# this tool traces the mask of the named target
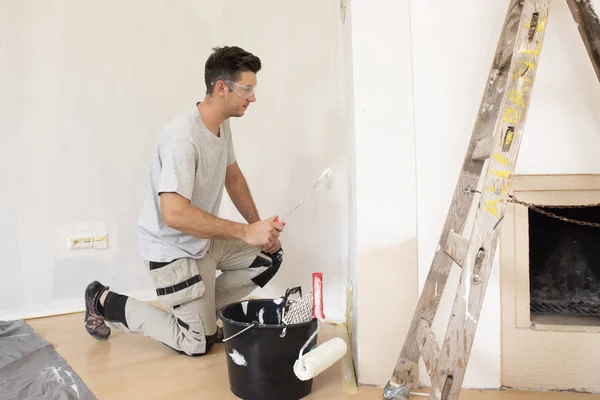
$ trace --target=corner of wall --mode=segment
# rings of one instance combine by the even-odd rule
[[[409,26],[410,22],[408,1],[374,0],[368,4],[356,1],[349,3],[346,30],[349,102],[350,148],[350,273],[352,293],[352,330],[356,372],[359,384],[382,386],[388,381],[400,352],[418,297],[416,181],[412,63]],[[396,78],[386,84],[385,90],[372,82],[375,76],[392,76]]]
[[[359,342],[358,315],[359,311],[358,304],[359,299],[358,276],[357,226],[356,163],[356,144],[354,102],[354,76],[352,42],[352,0],[340,0],[343,43],[343,56],[346,74],[345,81],[348,140],[348,220],[349,232],[348,236],[349,270],[346,297],[346,324],[352,349],[353,360],[355,367],[355,373],[358,374],[357,366],[359,365]]]

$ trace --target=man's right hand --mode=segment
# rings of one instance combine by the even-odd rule
[[[274,217],[273,218],[266,220],[256,222],[247,226],[243,241],[252,246],[262,247],[272,243],[279,237],[284,228],[284,224],[277,222],[278,218]]]

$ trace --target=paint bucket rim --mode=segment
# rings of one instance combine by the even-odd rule
[[[256,299],[240,301],[228,304],[220,309],[218,314],[220,319],[228,323],[239,327],[246,328],[254,324],[252,323],[242,322],[234,320],[223,315],[223,311],[230,307],[232,307],[242,303],[261,303],[274,302],[282,298],[277,298],[275,299]],[[290,324],[261,324],[255,325],[253,329],[279,329],[308,326],[312,323],[318,318],[313,318],[309,321],[300,323]]]

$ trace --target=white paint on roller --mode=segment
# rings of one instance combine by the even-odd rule
[[[229,353],[229,355],[233,361],[235,363],[240,366],[247,366],[247,363],[244,356],[241,354],[235,349],[234,348],[232,353]]]
[[[243,310],[244,314],[247,315],[248,301],[245,301],[241,303]]]
[[[320,179],[320,180],[323,179],[323,182],[324,186],[327,190],[331,189],[333,182],[333,172],[328,167],[323,173]]]
[[[347,346],[344,340],[338,337],[336,337],[322,344],[306,354],[296,361],[294,365],[294,371],[298,379],[305,381],[313,378],[317,376],[322,372],[331,366],[345,355],[347,351]]]
[[[259,317],[259,323],[264,325],[264,314],[265,310],[266,309],[262,308],[261,309],[259,312],[258,319]]]

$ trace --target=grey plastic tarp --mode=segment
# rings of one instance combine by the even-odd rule
[[[0,400],[7,400],[25,399],[30,400],[38,399],[53,400],[97,400],[82,380],[65,360],[55,350],[51,343],[43,339],[27,324],[22,320],[15,321],[0,321]]]

